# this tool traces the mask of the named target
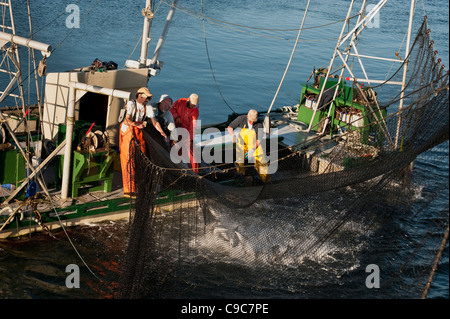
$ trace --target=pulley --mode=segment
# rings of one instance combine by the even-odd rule
[[[0,211],[0,215],[10,215],[13,211],[13,209],[11,207],[7,206],[3,208]]]
[[[13,210],[12,208],[8,206],[3,208],[4,209],[0,210],[0,215],[5,215],[9,214],[9,216],[7,220],[3,223],[0,229],[0,231],[4,229],[3,228],[11,223],[14,219],[15,217],[18,221],[22,221],[24,217],[24,213],[22,209],[22,206],[23,205],[19,206]]]
[[[146,8],[142,9],[142,15],[148,19],[150,20],[154,18],[154,14],[151,9],[151,7]]]
[[[98,145],[98,140],[96,134],[92,133],[94,132],[90,132],[85,136],[83,137],[78,148],[79,150],[84,151],[88,151],[93,152],[97,149]]]
[[[103,132],[99,130],[96,130],[94,133],[97,139],[97,144],[96,148],[103,148],[107,146],[108,144],[108,137],[106,132]]]
[[[94,152],[98,149],[107,147],[108,145],[108,136],[106,132],[103,132],[99,130],[98,130],[94,132],[91,131],[84,136],[81,140],[80,144],[78,146],[78,150],[81,151],[87,151]]]
[[[39,62],[38,71],[38,75],[41,77],[45,75],[46,73],[47,65],[46,67],[45,61],[46,63],[46,59],[45,57]]]

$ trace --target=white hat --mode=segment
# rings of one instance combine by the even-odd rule
[[[164,100],[169,98],[170,100],[171,98],[170,96],[166,94],[162,94],[160,97],[159,102],[160,103],[164,101]]]
[[[152,95],[147,87],[142,87],[138,89],[137,94],[141,94],[145,96],[146,97],[152,98],[150,97],[154,96]]]
[[[253,122],[256,122],[258,118],[258,112],[256,110],[252,109],[250,111],[249,109],[248,115],[248,119]]]
[[[198,105],[199,99],[198,95],[194,93],[190,95],[189,99],[190,103],[194,105]]]

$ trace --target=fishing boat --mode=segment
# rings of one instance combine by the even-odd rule
[[[173,1],[152,59],[148,59],[149,25],[153,15],[149,0],[142,12],[144,18],[143,35],[140,60],[136,61],[128,60],[124,69],[117,69],[114,62],[95,60],[92,65],[69,71],[45,74],[45,63],[51,60],[52,46],[16,36],[11,18],[10,32],[0,32],[4,51],[20,66],[18,58],[13,56],[15,46],[20,45],[43,52],[43,58],[35,69],[45,76],[45,100],[34,108],[26,106],[23,99],[21,110],[1,108],[2,131],[1,168],[2,200],[0,237],[4,238],[18,236],[41,230],[51,233],[53,229],[87,222],[129,217],[134,202],[124,197],[117,153],[119,122],[119,113],[125,103],[161,69],[162,65],[158,58],[178,2]],[[433,140],[435,131],[429,132],[423,144],[409,151],[405,145],[411,138],[411,118],[402,118],[415,110],[402,104],[409,97],[406,73],[410,63],[408,48],[404,57],[384,59],[400,64],[402,81],[371,79],[367,73],[361,59],[383,59],[361,54],[356,48],[357,38],[388,1],[383,0],[367,12],[364,0],[356,16],[356,23],[350,25],[355,0],[349,6],[349,10],[328,68],[315,69],[310,76],[314,83],[303,85],[298,105],[273,109],[276,95],[267,111],[259,114],[265,129],[265,143],[276,146],[274,163],[286,163],[296,158],[287,170],[276,171],[269,186],[259,182],[256,176],[249,182],[233,184],[236,180],[233,163],[207,163],[208,171],[200,176],[211,184],[209,189],[228,200],[225,192],[255,193],[259,199],[315,193],[372,179],[410,164],[419,153],[443,141],[444,134]],[[168,209],[196,201],[196,193],[180,187],[159,192],[155,199],[156,207]],[[399,111],[389,115],[386,105],[380,105],[374,87],[376,83],[391,84],[400,86]],[[233,139],[225,131],[206,139],[199,133],[195,143],[200,150],[215,148],[224,151],[234,148]],[[434,64],[425,68],[433,68],[440,76],[431,79],[432,92],[442,92],[446,85],[445,74],[436,58]],[[364,78],[359,78],[348,64],[349,57],[356,57]],[[202,127],[202,132],[212,127],[224,128],[239,114],[231,114],[226,122]],[[412,0],[407,46],[411,45],[414,4]],[[21,73],[16,71],[13,78],[20,91]],[[388,117],[398,125],[395,134],[387,123]],[[2,101],[8,94],[12,82],[2,94]],[[11,0],[2,4],[9,8],[12,16]],[[341,67],[335,67],[334,62],[340,58]],[[394,156],[399,153],[406,154],[395,161]],[[312,182],[298,184],[299,179]],[[297,35],[299,40],[304,19]],[[179,170],[186,174],[187,167]],[[440,112],[449,106],[444,104]],[[311,188],[312,183],[321,185]],[[246,204],[257,199],[252,197]]]
[[[119,70],[113,61],[101,61],[97,59],[89,66],[63,72],[46,73],[46,63],[51,61],[51,45],[18,36],[15,28],[12,1],[0,2],[4,13],[0,43],[5,57],[1,72],[12,75],[0,97],[2,102],[9,97],[18,98],[22,105],[15,107],[1,107],[0,112],[0,158],[1,238],[15,237],[39,231],[51,232],[55,229],[63,227],[106,220],[129,218],[134,201],[124,197],[118,152],[119,113],[127,101],[133,98],[138,89],[147,85],[149,78],[156,75],[162,64],[158,59],[175,10],[176,1],[168,13],[165,26],[157,45],[152,59],[148,59],[150,22],[154,15],[149,0],[142,11],[143,21],[143,39],[139,61],[127,60],[124,68]],[[20,61],[19,46],[32,51],[34,72],[30,75],[36,78],[38,105],[26,105],[24,95],[22,66]],[[159,194],[158,205],[166,208],[181,199],[192,198],[192,194],[170,191]],[[38,82],[39,77],[45,77],[45,101],[40,101]],[[36,63],[37,55],[42,53],[41,61]],[[14,85],[19,94],[13,93]],[[28,2],[28,12],[30,16],[30,6]],[[32,35],[31,19],[30,30]]]

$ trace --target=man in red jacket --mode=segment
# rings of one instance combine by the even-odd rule
[[[194,172],[198,173],[198,169],[199,165],[194,155],[193,146],[193,142],[198,119],[199,115],[199,98],[197,94],[192,93],[189,98],[181,98],[174,102],[170,111],[172,113],[176,126],[185,128],[189,133],[189,141],[185,141],[190,145],[186,148],[189,149],[189,156],[192,168]]]

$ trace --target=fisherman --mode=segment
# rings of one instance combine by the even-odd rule
[[[141,87],[136,94],[136,99],[128,102],[126,106],[126,113],[124,121],[120,124],[119,142],[120,156],[122,172],[124,197],[134,197],[136,191],[133,177],[135,173],[134,169],[135,165],[134,159],[129,152],[134,148],[136,142],[140,147],[142,152],[146,155],[146,148],[145,141],[143,138],[142,131],[148,122],[143,121],[147,117],[164,138],[167,139],[167,136],[162,129],[160,125],[156,120],[155,115],[152,108],[146,106],[153,96],[150,92],[147,87]],[[130,146],[133,147],[130,151]]]
[[[189,132],[189,140],[183,142],[189,144],[185,147],[189,152],[189,157],[191,165],[192,170],[197,173],[199,172],[198,168],[199,166],[198,161],[196,158],[195,153],[193,148],[194,146],[193,142],[198,119],[199,117],[199,97],[196,93],[192,93],[189,98],[181,98],[176,101],[172,106],[170,111],[173,116],[175,123],[176,127],[181,127],[185,129]]]
[[[268,165],[261,144],[261,134],[263,131],[263,125],[258,120],[258,112],[252,108],[248,113],[249,114],[239,116],[231,122],[227,128],[228,132],[233,138],[233,142],[235,142],[235,134],[234,130],[240,128],[239,137],[236,143],[236,160],[237,172],[245,176],[245,160],[247,160],[255,163],[255,167],[263,183],[270,182],[270,176],[268,173]]]
[[[158,102],[151,104],[156,120],[160,125],[165,134],[170,137],[170,143],[166,139],[162,139],[158,137],[159,133],[155,130],[151,129],[151,133],[158,142],[163,146],[169,150],[171,146],[176,143],[178,135],[177,135],[175,123],[172,114],[169,110],[171,109],[173,102],[172,98],[166,94],[162,94]]]

